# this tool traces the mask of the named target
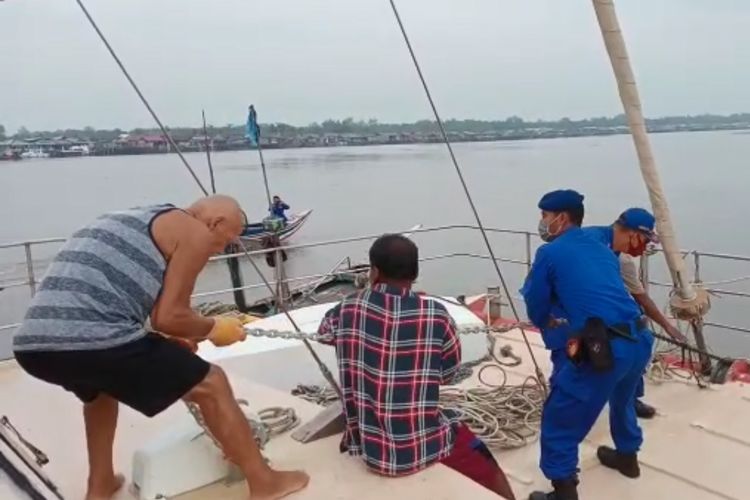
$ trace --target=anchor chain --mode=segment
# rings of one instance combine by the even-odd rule
[[[329,334],[322,335],[317,333],[309,333],[286,330],[251,328],[246,327],[245,331],[248,336],[255,337],[260,337],[289,340],[305,340],[319,342],[329,342],[333,341],[333,336]],[[506,333],[515,329],[522,328],[528,329],[531,326],[526,323],[508,323],[510,324],[499,326],[489,326],[481,325],[460,327],[456,329],[456,334],[461,335],[496,334]]]
[[[262,450],[272,437],[282,434],[296,427],[302,422],[293,408],[274,407],[270,407],[260,410],[257,414],[258,420],[246,416],[248,423],[251,427],[257,445]],[[190,402],[185,402],[188,411],[203,431],[200,435],[205,433],[219,449],[223,451],[223,447],[214,435],[212,434],[207,425],[200,409],[197,404]],[[237,403],[241,406],[249,407],[249,403],[243,399],[237,399]]]

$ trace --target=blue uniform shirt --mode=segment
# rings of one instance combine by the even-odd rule
[[[613,252],[587,234],[580,228],[575,227],[568,230],[553,241],[543,245],[537,251],[532,268],[521,291],[525,300],[529,319],[539,328],[546,328],[551,316],[561,309],[569,323],[570,332],[579,332],[588,318],[599,317],[608,325],[630,323],[641,315],[635,302],[626,289],[620,274],[619,262]]]
[[[545,346],[549,350],[554,351],[565,347],[568,339],[572,331],[568,323],[563,323],[554,327],[540,326],[540,330]],[[555,301],[551,306],[551,316],[559,320],[563,319],[567,320],[566,313],[560,304]]]
[[[614,234],[614,227],[610,225],[608,226],[590,226],[582,228],[582,231],[588,236],[603,244],[610,249],[612,249]],[[614,253],[619,254],[619,251]]]

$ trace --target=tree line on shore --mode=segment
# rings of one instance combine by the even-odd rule
[[[303,135],[348,134],[430,133],[437,131],[437,124],[432,120],[421,120],[409,123],[382,123],[375,119],[359,120],[350,117],[342,120],[329,119],[304,126],[296,126],[284,123],[276,123],[260,124],[263,136],[291,137]],[[628,125],[625,116],[621,114],[611,117],[602,117],[582,119],[563,118],[558,120],[542,120],[528,121],[515,115],[502,120],[450,119],[443,122],[448,132],[471,132],[475,133],[530,129],[574,130],[595,127],[619,127]],[[22,126],[14,135],[6,136],[6,128],[0,124],[0,140],[9,138],[22,139],[33,137],[50,137],[65,136],[84,137],[93,141],[111,141],[124,134],[135,134],[144,135],[161,133],[155,128],[138,128],[130,130],[115,129],[96,129],[92,127],[86,127],[82,129],[60,129],[52,131],[31,131]],[[658,127],[677,125],[700,127],[714,127],[734,125],[744,123],[750,125],[750,113],[736,113],[729,115],[707,114],[663,117],[647,119],[647,125]],[[222,126],[209,125],[207,129],[209,135],[235,136],[244,134],[244,125],[229,125]],[[189,136],[202,133],[202,126],[182,127],[170,127],[170,132],[176,136]]]

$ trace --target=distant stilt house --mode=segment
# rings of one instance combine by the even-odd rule
[[[119,154],[143,154],[164,153],[169,152],[169,143],[165,136],[161,135],[150,135],[122,134],[119,138],[115,140],[115,151]]]

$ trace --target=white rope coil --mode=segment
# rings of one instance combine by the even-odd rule
[[[453,413],[489,446],[498,449],[511,449],[518,448],[535,441],[538,437],[545,392],[534,377],[529,377],[520,385],[509,384],[505,367],[520,365],[521,359],[513,353],[512,348],[507,345],[496,351],[497,337],[488,337],[488,354],[482,358],[465,363],[460,367],[452,383],[457,384],[471,376],[475,367],[482,365],[478,374],[478,380],[485,386],[465,389],[454,385],[440,390],[440,407]],[[291,393],[305,400],[326,407],[338,399],[337,394],[329,387],[299,384]],[[486,373],[491,370],[496,371],[501,375],[500,382],[487,382]]]
[[[257,420],[246,415],[247,420],[253,431],[254,437],[259,448],[262,450],[271,438],[284,433],[298,426],[301,422],[293,408],[269,407],[259,411]],[[223,447],[216,437],[213,435],[207,425],[198,405],[191,402],[185,402],[188,410],[196,422],[219,449],[223,451]],[[241,406],[248,407],[248,401],[238,398],[237,403]]]

